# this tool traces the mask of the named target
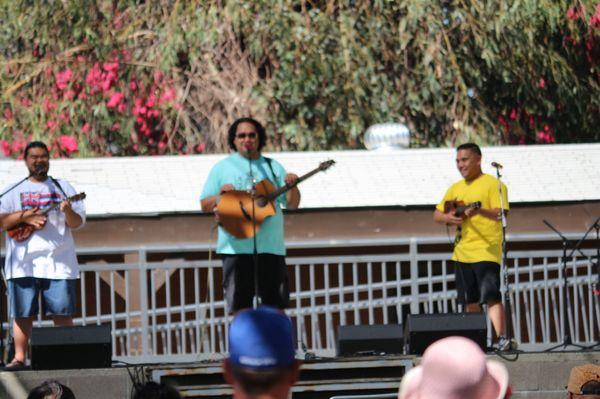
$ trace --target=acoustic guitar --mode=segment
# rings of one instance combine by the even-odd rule
[[[318,167],[302,176],[292,185],[285,185],[277,189],[273,185],[267,178],[255,184],[255,193],[254,198],[250,192],[241,190],[235,190],[229,191],[221,195],[217,207],[219,218],[219,224],[230,234],[237,238],[242,239],[250,238],[254,236],[253,217],[253,202],[254,204],[254,219],[257,233],[264,220],[276,213],[276,206],[274,201],[278,196],[283,194],[291,189],[301,182],[321,171],[325,171],[335,163],[334,159],[320,163]]]
[[[24,223],[20,223],[7,230],[7,234],[14,240],[20,242],[27,240],[35,230],[34,226]],[[39,214],[43,215],[47,215],[51,211],[59,207],[62,201],[54,201],[52,205],[45,209]],[[82,200],[86,198],[85,192],[83,192],[67,198],[65,199],[70,202],[74,202]]]

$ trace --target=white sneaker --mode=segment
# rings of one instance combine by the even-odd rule
[[[513,339],[509,339],[504,336],[500,336],[497,343],[497,350],[502,352],[507,351],[512,351],[517,350],[518,346],[517,342]]]

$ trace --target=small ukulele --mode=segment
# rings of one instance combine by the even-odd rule
[[[468,204],[466,204],[462,201],[446,201],[444,204],[444,213],[446,214],[451,213],[457,217],[466,218],[466,211],[470,209],[479,209],[481,206],[481,202],[479,201]]]
[[[26,241],[36,229],[32,226],[25,223],[20,223],[7,230],[7,234],[14,240],[18,242]],[[59,207],[62,201],[54,201],[52,205],[45,209],[40,213],[43,215],[47,215],[51,211]],[[67,198],[65,199],[70,202],[74,202],[82,200],[86,198],[86,194],[83,192]]]
[[[330,160],[320,163],[318,167],[299,178],[294,185],[285,185],[277,190],[268,179],[264,179],[256,184],[255,189],[256,194],[253,198],[249,192],[240,190],[235,190],[229,191],[221,195],[220,200],[217,206],[220,225],[230,234],[239,239],[250,238],[254,236],[254,228],[252,215],[254,201],[254,222],[257,232],[265,219],[276,214],[276,206],[274,201],[277,197],[318,172],[326,170],[334,164],[335,160]]]

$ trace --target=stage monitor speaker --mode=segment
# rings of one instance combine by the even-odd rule
[[[405,341],[407,350],[407,354],[422,354],[430,344],[440,339],[450,336],[462,336],[470,339],[479,345],[484,352],[486,351],[487,331],[487,325],[484,313],[454,313],[450,314],[419,314],[417,315],[409,314],[405,324]]]
[[[85,326],[33,328],[31,335],[31,365],[33,370],[71,369],[96,368],[111,368],[112,346],[110,325],[91,325]]]
[[[401,325],[395,324],[387,325],[358,325],[340,326],[338,331],[337,356],[396,354],[403,352],[403,330]]]

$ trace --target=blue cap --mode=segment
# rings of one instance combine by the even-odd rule
[[[262,306],[257,309],[241,311],[233,320],[229,330],[229,361],[234,366],[256,369],[284,368],[292,365],[295,359],[295,352],[291,321],[282,311],[266,306]]]

